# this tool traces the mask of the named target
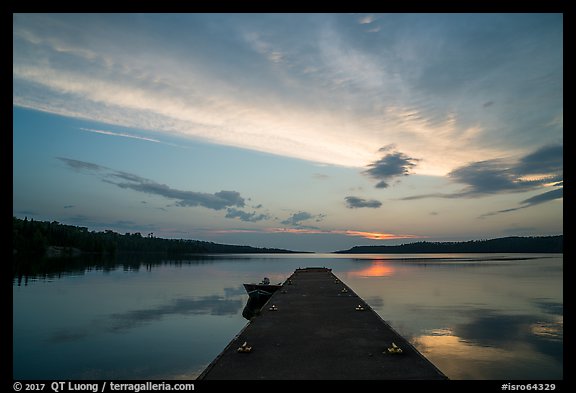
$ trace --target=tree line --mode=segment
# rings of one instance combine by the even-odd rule
[[[338,251],[336,253],[356,254],[371,253],[563,253],[563,235],[558,235],[554,236],[514,237],[508,237],[485,240],[474,240],[459,242],[431,242],[423,241],[399,245],[385,246],[356,246],[348,250]]]
[[[151,233],[143,235],[139,232],[122,234],[109,230],[97,232],[89,230],[85,227],[63,224],[56,221],[37,221],[13,217],[13,253],[21,255],[46,255],[52,251],[57,251],[58,255],[69,256],[81,253],[104,254],[113,255],[119,252],[158,253],[173,255],[189,253],[195,254],[210,253],[288,253],[292,251],[272,248],[261,248],[239,245],[228,245],[196,240],[178,239],[165,239],[156,237]]]

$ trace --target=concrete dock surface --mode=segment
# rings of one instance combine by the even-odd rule
[[[395,331],[350,288],[340,281],[328,268],[305,268],[296,270],[284,283],[282,289],[273,294],[261,310],[202,373],[199,380],[398,380],[429,380],[448,379],[405,339]],[[401,353],[393,348],[392,342],[400,349]]]

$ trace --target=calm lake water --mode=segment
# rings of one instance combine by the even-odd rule
[[[260,281],[265,275],[274,283],[283,282],[297,267],[322,266],[332,268],[334,273],[358,294],[396,330],[411,341],[416,348],[451,379],[563,379],[563,254],[442,254],[334,255],[330,254],[252,255],[223,255],[175,261],[161,260],[123,263],[121,258],[113,265],[88,267],[36,277],[13,278],[13,378],[19,379],[194,379],[224,348],[247,323],[241,314],[248,298],[242,283]]]

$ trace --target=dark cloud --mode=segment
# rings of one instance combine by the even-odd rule
[[[121,188],[128,189],[149,194],[162,196],[171,199],[176,199],[176,206],[189,207],[200,206],[211,209],[220,210],[233,206],[240,207],[245,207],[245,201],[237,191],[220,191],[213,194],[207,193],[174,189],[164,184],[161,184],[134,174],[113,170],[96,164],[59,157],[57,158],[62,161],[72,168],[78,170],[88,170],[97,172],[105,182],[116,185]]]
[[[287,219],[281,222],[281,223],[285,225],[289,225],[297,227],[302,227],[302,221],[313,220],[319,222],[323,220],[325,216],[324,214],[312,215],[311,213],[300,211],[302,212],[295,213]]]
[[[379,208],[382,204],[383,203],[377,200],[368,200],[361,198],[353,196],[348,196],[346,197],[345,198],[347,207],[352,209],[353,208]]]
[[[518,175],[514,173],[509,164],[501,160],[496,159],[477,162],[472,163],[454,170],[447,175],[456,183],[468,184],[466,188],[463,192],[459,193],[459,196],[476,196],[480,194],[490,194],[509,191],[522,191],[530,188],[530,185],[518,180]]]
[[[378,150],[381,152],[386,152],[391,151],[379,160],[368,165],[368,169],[363,172],[373,178],[380,181],[376,184],[376,188],[387,188],[389,185],[389,181],[400,176],[406,176],[410,174],[410,170],[417,165],[418,159],[410,157],[401,152],[395,151],[395,145],[389,145]]]
[[[74,169],[81,170],[91,170],[95,171],[106,170],[107,168],[91,163],[72,159],[61,157],[57,157],[57,158],[65,163],[70,167]]]
[[[502,192],[516,192],[534,190],[546,184],[563,181],[563,147],[559,145],[543,147],[515,161],[494,159],[472,163],[452,171],[448,176],[455,182],[469,185],[459,196],[474,196],[484,194],[492,194]]]
[[[549,201],[557,199],[563,198],[563,188],[555,189],[535,196],[524,200],[520,202],[521,206],[513,208],[505,209],[494,212],[487,213],[480,216],[481,218],[494,215],[501,213],[505,213],[515,211],[526,208]]]
[[[456,169],[447,175],[452,181],[467,185],[461,191],[449,194],[436,193],[411,196],[403,198],[403,200],[414,200],[434,197],[447,198],[470,198],[505,193],[525,192],[552,187],[563,187],[563,145],[549,145],[540,148],[533,152],[517,160],[496,159],[474,162]],[[563,197],[563,188],[547,191],[543,193],[521,201],[519,206],[485,214],[479,217],[484,217],[518,210]]]
[[[258,214],[255,212],[250,213],[246,212],[233,208],[228,208],[225,218],[237,218],[243,221],[250,222],[255,222],[265,220],[270,218],[267,214]]]
[[[549,145],[541,148],[532,153],[527,155],[519,160],[519,163],[515,169],[518,174],[530,175],[531,174],[549,174],[552,176],[559,176],[559,181],[562,177],[563,167],[563,145]]]
[[[520,203],[529,206],[531,206],[542,203],[552,200],[563,198],[563,188],[560,188],[543,193],[527,199]]]

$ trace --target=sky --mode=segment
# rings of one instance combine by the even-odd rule
[[[13,216],[128,233],[305,251],[329,252],[361,245],[399,244],[417,241],[458,241],[513,236],[557,235],[563,233],[563,15],[550,13],[416,14],[13,14]]]

